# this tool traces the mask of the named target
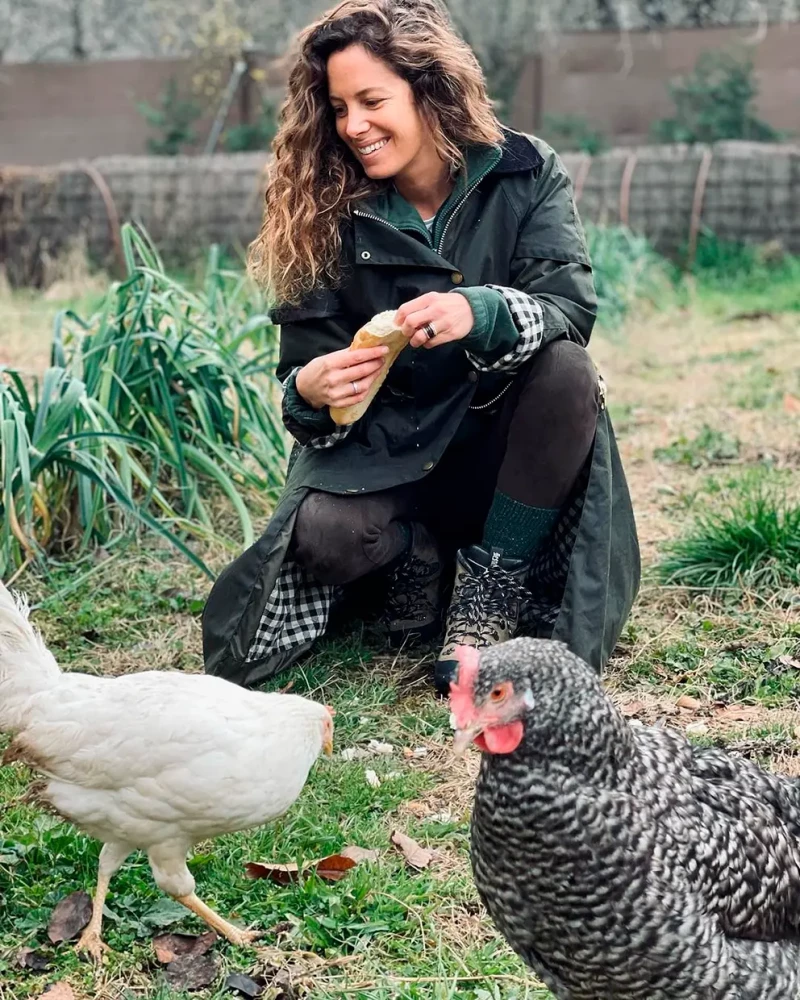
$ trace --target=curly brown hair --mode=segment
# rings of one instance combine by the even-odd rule
[[[282,108],[266,190],[264,221],[259,235],[250,247],[250,270],[277,303],[292,304],[322,285],[335,285],[340,278],[341,224],[355,203],[385,186],[389,182],[370,180],[337,134],[334,113],[328,98],[327,61],[332,54],[359,43],[410,84],[416,105],[431,129],[440,156],[455,174],[464,164],[464,148],[473,145],[500,145],[504,136],[489,99],[481,67],[469,46],[458,36],[440,0],[344,0],[300,33],[295,61],[289,77],[287,98]]]

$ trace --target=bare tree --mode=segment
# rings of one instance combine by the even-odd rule
[[[26,62],[47,59],[94,58],[188,54],[208,48],[210,37],[226,52],[235,44],[253,45],[269,55],[279,55],[301,27],[333,4],[334,0],[205,0],[0,0],[0,60]],[[525,56],[552,44],[559,31],[658,29],[670,27],[768,23],[800,20],[800,0],[444,0],[457,26],[479,55],[496,97],[508,96],[510,82]]]

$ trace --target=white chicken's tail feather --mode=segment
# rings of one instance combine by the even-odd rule
[[[28,620],[28,602],[22,594],[14,596],[0,581],[0,731],[15,732],[24,726],[26,713],[31,697],[53,686],[60,675],[59,667],[38,633]]]

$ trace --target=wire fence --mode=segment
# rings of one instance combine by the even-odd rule
[[[79,240],[84,242],[93,261],[109,266],[119,259],[119,223],[130,220],[143,225],[165,255],[188,256],[214,242],[243,250],[260,228],[267,157],[261,153],[187,157],[111,157],[47,168],[0,168],[0,260],[12,285],[42,285],[48,263]],[[562,157],[572,178],[581,217],[602,224],[623,224],[646,236],[657,250],[672,257],[691,257],[700,232],[710,231],[725,240],[757,244],[778,241],[786,252],[800,253],[800,145],[727,142],[713,146],[652,146],[611,150],[594,157],[568,152]]]

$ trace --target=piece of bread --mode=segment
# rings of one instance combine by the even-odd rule
[[[334,422],[340,426],[352,424],[362,417],[385,380],[390,368],[401,352],[410,341],[394,323],[395,310],[390,310],[375,315],[369,322],[356,333],[348,350],[354,350],[386,345],[390,351],[385,355],[383,366],[373,381],[365,398],[359,403],[346,407],[330,407],[329,412]]]

